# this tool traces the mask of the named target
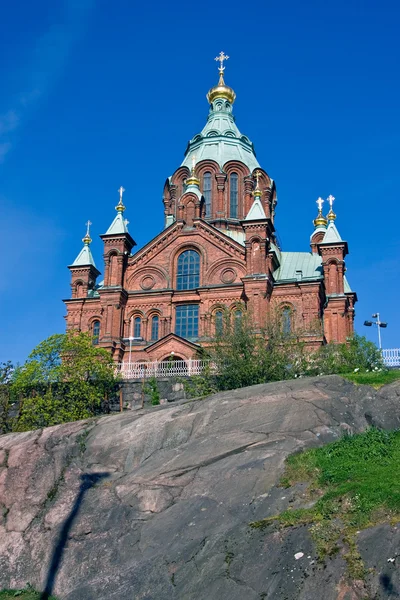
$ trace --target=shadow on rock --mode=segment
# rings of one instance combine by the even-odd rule
[[[389,595],[389,597],[399,597],[399,594],[397,590],[393,584],[391,580],[391,576],[386,574],[381,574],[379,580],[382,587]]]
[[[109,473],[103,472],[105,473],[82,474],[80,478],[81,482],[80,489],[68,518],[65,521],[54,549],[50,564],[45,588],[40,597],[40,600],[48,600],[52,593],[54,586],[55,578],[61,562],[69,532],[79,511],[85,495],[88,490],[103,479],[108,477]]]

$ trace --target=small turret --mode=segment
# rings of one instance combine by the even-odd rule
[[[128,231],[128,222],[124,217],[125,207],[123,203],[123,194],[125,190],[122,186],[118,190],[120,195],[119,202],[115,208],[117,214],[106,233],[100,236],[104,243],[104,258],[105,264],[104,287],[115,286],[122,286],[128,257],[132,249],[136,244]]]
[[[91,222],[87,221],[86,225],[87,227],[86,234],[82,240],[84,245],[80,252],[72,264],[68,267],[71,273],[71,278],[72,298],[83,298],[88,296],[88,292],[94,288],[97,276],[101,273],[97,269],[90,248],[90,244],[92,240],[90,236],[90,230]]]

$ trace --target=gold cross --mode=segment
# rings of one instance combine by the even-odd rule
[[[125,191],[125,189],[121,186],[118,191],[120,195],[120,201],[122,204],[122,198],[123,194]]]
[[[222,74],[225,69],[224,64],[223,66],[224,61],[228,60],[229,58],[229,56],[225,55],[223,51],[221,51],[219,55],[215,59],[215,61],[219,61],[220,62],[219,71]]]
[[[255,176],[257,184],[257,189],[259,186],[259,178],[261,177],[261,173],[258,169],[255,174]]]
[[[92,224],[93,223],[89,220],[84,224],[88,227],[87,228],[86,236],[90,236],[90,227]]]
[[[320,213],[322,212],[322,208],[324,201],[321,197],[319,197],[316,202],[318,206],[319,211]]]
[[[336,199],[331,195],[329,195],[327,199],[328,203],[329,201],[330,207],[332,210],[333,202]]]

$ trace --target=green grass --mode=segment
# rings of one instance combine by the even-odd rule
[[[369,385],[377,389],[378,389],[384,385],[392,383],[395,381],[400,379],[400,370],[381,370],[383,371],[361,372],[344,374],[343,377],[356,384],[360,384]]]
[[[284,526],[292,526],[300,524],[308,524],[319,555],[322,560],[344,548],[349,574],[356,579],[361,579],[365,573],[356,545],[356,531],[385,521],[394,522],[400,521],[400,430],[389,432],[371,428],[364,433],[352,436],[346,436],[338,441],[320,448],[308,450],[288,457],[284,474],[281,480],[281,486],[290,487],[300,482],[309,482],[306,501],[314,500],[312,508],[287,510],[280,514],[251,524],[254,528],[264,528],[273,521],[278,521]]]
[[[4,590],[0,591],[0,600],[13,600],[17,598],[21,600],[40,600],[40,593],[35,591],[29,586],[23,590]],[[48,600],[56,600],[55,596],[51,596]]]

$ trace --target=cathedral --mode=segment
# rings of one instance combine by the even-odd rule
[[[101,238],[104,244],[104,280],[97,281],[101,273],[96,267],[90,247],[89,223],[82,250],[69,268],[71,275],[71,299],[65,299],[67,328],[91,332],[93,343],[110,350],[116,363],[162,361],[172,356],[184,360],[195,358],[200,348],[210,344],[216,332],[221,331],[228,310],[232,319],[241,319],[243,309],[250,311],[255,332],[262,330],[271,314],[278,315],[285,332],[298,331],[311,351],[328,342],[344,342],[353,332],[355,293],[351,290],[345,275],[345,257],[348,251],[347,242],[342,240],[335,223],[332,195],[328,199],[330,211],[324,216],[322,198],[317,199],[318,210],[310,240],[310,251],[287,252],[280,248],[275,229],[277,194],[275,182],[258,163],[252,141],[238,130],[233,111],[236,94],[224,81],[224,63],[228,58],[222,51],[216,59],[219,63],[219,82],[208,91],[209,112],[204,129],[190,140],[181,164],[165,183],[163,193],[165,228],[137,252],[124,215],[123,188],[120,188],[115,218]]]

